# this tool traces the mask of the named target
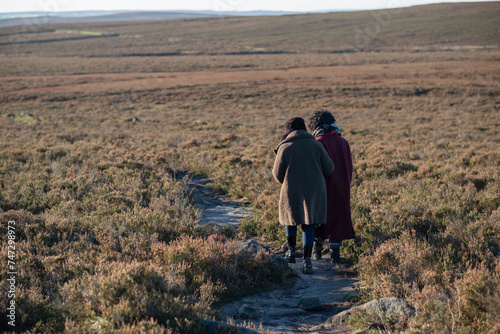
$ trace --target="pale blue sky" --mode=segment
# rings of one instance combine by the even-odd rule
[[[439,1],[425,0],[350,0],[346,1],[308,0],[214,0],[178,0],[174,1],[134,0],[3,0],[0,4],[0,12],[41,11],[68,11],[91,10],[178,10],[182,9],[199,10],[247,11],[258,10],[304,11],[344,10],[355,9],[375,9],[404,7],[422,4],[442,2],[460,2],[456,0],[443,0]],[[479,1],[477,0],[469,0],[468,2]]]

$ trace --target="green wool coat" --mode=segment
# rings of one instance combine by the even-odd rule
[[[275,151],[276,157],[273,169],[273,177],[282,184],[279,202],[279,224],[291,226],[304,224],[308,225],[319,224],[325,224],[327,220],[327,195],[324,175],[330,175],[334,169],[334,165],[323,145],[305,130],[297,130],[289,134],[278,146]]]

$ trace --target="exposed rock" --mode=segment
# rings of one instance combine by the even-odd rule
[[[281,302],[281,305],[284,306],[291,308],[298,308],[299,306],[299,301],[294,299],[286,299]]]
[[[256,319],[260,317],[261,315],[261,313],[256,309],[246,304],[244,304],[239,308],[238,313],[240,318],[251,319]]]
[[[404,299],[393,297],[389,297],[387,298],[383,298],[371,301],[360,306],[358,308],[365,310],[367,313],[381,315],[386,318],[392,318],[394,319],[404,317],[408,318],[415,316],[415,308],[407,303]]]
[[[271,250],[267,247],[253,240],[241,240],[236,243],[239,252],[246,251],[253,253],[251,254],[257,254],[258,250],[262,250],[268,253],[271,253]]]
[[[346,326],[351,315],[358,311],[362,310],[368,314],[376,315],[379,319],[388,319],[395,320],[399,319],[403,320],[415,316],[415,308],[402,299],[394,297],[389,297],[387,298],[383,298],[371,301],[362,305],[354,307],[348,310],[346,310],[331,317],[322,324],[311,328],[311,330],[316,330],[332,328],[337,328]]]
[[[305,310],[309,311],[320,310],[324,308],[324,304],[321,302],[319,298],[315,297],[306,297],[308,298],[303,298],[299,300],[298,307]]]
[[[322,324],[321,325],[312,327],[311,330],[319,330],[323,329],[340,328],[346,326],[351,315],[352,315],[352,310],[354,309],[350,309],[341,312],[333,316],[328,319]]]
[[[280,267],[284,268],[288,267],[288,262],[282,257],[278,255],[273,252],[267,247],[263,245],[252,240],[243,240],[236,243],[239,252],[249,252],[254,255],[258,253],[259,251],[263,251],[271,255],[274,263]]]
[[[303,315],[307,313],[304,309],[296,308],[277,308],[269,310],[264,314],[269,317],[279,317],[297,315]]]

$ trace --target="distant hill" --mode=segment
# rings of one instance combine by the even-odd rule
[[[500,48],[500,2],[483,2],[479,3],[446,3],[385,10],[266,16],[223,16],[212,13],[166,13],[148,12],[118,13],[102,16],[91,16],[92,22],[33,25],[0,28],[0,55],[21,54],[36,56],[125,57],[155,56],[160,57],[184,55],[308,53],[331,53],[393,51],[416,52],[430,50],[473,50],[477,48]],[[143,21],[155,17],[159,19]]]
[[[173,10],[175,11],[82,11],[60,12],[31,12],[9,13],[0,13],[0,27],[8,27],[24,25],[33,25],[67,23],[80,23],[103,22],[132,21],[167,20],[174,19],[197,18],[223,16],[270,16],[292,14],[296,14],[295,12],[275,11],[250,11],[246,12],[224,11],[191,11],[187,10],[183,11]]]

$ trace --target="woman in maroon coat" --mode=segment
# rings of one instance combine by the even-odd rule
[[[308,119],[308,126],[314,137],[324,146],[335,166],[334,172],[325,178],[327,191],[327,223],[316,229],[315,233],[314,258],[321,259],[321,254],[324,240],[328,239],[330,244],[330,257],[333,264],[340,263],[340,256],[339,252],[342,240],[351,239],[355,237],[352,223],[350,205],[350,188],[353,170],[351,154],[349,143],[341,135],[341,131],[335,123],[335,118],[328,110],[321,108],[311,113]]]

